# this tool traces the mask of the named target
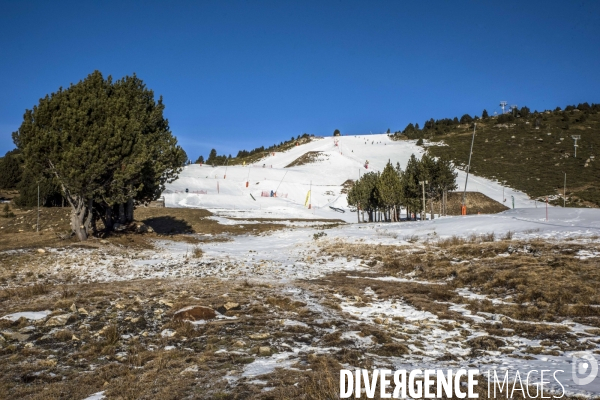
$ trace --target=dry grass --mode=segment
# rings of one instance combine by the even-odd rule
[[[540,346],[522,350],[532,354],[553,354],[564,351],[592,349],[566,327],[541,321],[555,322],[570,318],[593,326],[598,319],[598,266],[597,259],[580,260],[575,257],[582,246],[573,241],[565,244],[503,240],[494,234],[447,239],[443,242],[405,246],[350,245],[339,240],[320,240],[321,252],[311,255],[311,262],[320,263],[340,258],[361,261],[366,271],[336,273],[317,279],[292,283],[302,291],[300,295],[272,282],[193,277],[80,284],[65,281],[70,276],[50,276],[38,266],[52,262],[51,254],[22,253],[0,254],[0,277],[11,288],[0,293],[0,313],[50,309],[54,315],[69,313],[72,304],[86,309],[90,314],[75,313],[64,327],[48,327],[36,323],[30,349],[23,342],[7,341],[0,350],[0,393],[10,393],[13,398],[84,398],[102,389],[109,398],[323,399],[338,398],[340,365],[364,368],[381,367],[385,358],[424,353],[425,341],[415,329],[431,329],[428,324],[416,324],[400,317],[387,321],[360,322],[342,311],[340,295],[359,308],[385,300],[402,301],[448,320],[466,323],[493,336],[468,340],[468,331],[450,321],[439,321],[434,327],[455,332],[457,339],[472,349],[472,357],[484,351],[503,351],[513,335],[542,341]],[[292,357],[292,369],[279,369],[256,380],[267,382],[268,391],[262,391],[262,384],[243,379],[228,385],[225,375],[240,377],[246,365],[265,356],[257,356],[259,346],[269,346],[271,355],[286,352],[300,343],[322,348],[325,355],[299,353]],[[241,309],[227,312],[228,319],[217,319],[198,325],[172,319],[175,311],[191,304],[217,308],[230,301],[239,303]],[[474,325],[472,320],[450,310],[448,302],[466,304],[471,312],[500,313],[511,318]],[[467,287],[476,293],[516,304],[496,304],[488,300],[470,300],[459,295],[455,289]],[[0,320],[1,331],[27,329],[32,322],[22,319],[15,322]],[[440,284],[373,280],[380,276],[407,276]],[[463,361],[447,353],[437,360]],[[513,253],[507,257],[498,257],[511,246]],[[364,294],[367,286],[375,293]]]
[[[271,305],[279,309],[286,311],[295,311],[302,307],[303,307],[307,304],[300,301],[295,301],[289,298],[285,297],[281,297],[269,297],[266,299],[266,303]]]
[[[172,239],[177,239],[179,235],[185,237],[186,233],[209,234],[214,236],[225,235],[258,234],[285,228],[286,225],[266,222],[260,223],[246,223],[238,225],[222,225],[218,221],[208,218],[214,214],[204,209],[172,208],[138,208],[135,212],[135,219],[141,221],[153,228],[157,235],[167,235]]]
[[[58,340],[61,341],[65,342],[66,341],[72,340],[73,334],[73,332],[68,329],[62,329],[55,333],[54,337]]]
[[[23,298],[23,299],[46,294],[50,291],[48,285],[41,283],[37,283],[32,285],[20,287],[12,289],[5,289],[0,292],[0,299],[5,298],[10,298],[14,297]]]
[[[104,239],[108,239],[111,243],[131,248],[153,248],[149,240],[161,236],[168,236],[172,240],[179,240],[196,244],[200,241],[188,233],[210,234],[216,237],[210,240],[222,240],[219,236],[226,235],[257,234],[283,229],[286,225],[267,221],[258,221],[254,223],[239,225],[221,225],[217,221],[207,218],[214,215],[207,210],[199,209],[167,208],[150,208],[140,207],[135,210],[135,219],[153,228],[155,233],[140,235],[132,232],[112,233],[108,235],[103,234]],[[37,210],[29,209],[14,209],[15,217],[0,219],[0,226],[5,228],[0,230],[0,251],[11,249],[50,247],[75,246],[80,245],[73,236],[65,240],[58,237],[70,231],[70,208],[42,208],[40,214],[40,232],[36,232]],[[95,247],[101,246],[97,239],[91,237],[84,246]],[[103,225],[99,223],[98,228],[102,229]]]
[[[600,307],[593,306],[600,304],[600,293],[597,289],[600,279],[600,272],[597,259],[581,260],[575,257],[577,251],[590,248],[573,243],[552,243],[540,241],[519,242],[514,240],[500,240],[492,233],[467,237],[455,236],[427,245],[423,251],[405,252],[403,247],[349,244],[339,240],[324,242],[321,248],[320,257],[361,257],[372,271],[364,277],[372,277],[373,272],[389,275],[403,276],[409,273],[415,279],[443,283],[439,285],[425,285],[399,282],[386,284],[367,280],[361,281],[362,285],[380,289],[377,295],[394,297],[396,293],[403,293],[405,300],[421,309],[434,310],[440,315],[447,314],[437,302],[469,303],[471,311],[499,312],[513,318],[522,320],[559,322],[567,318],[595,326],[600,326]],[[457,294],[455,289],[469,287],[473,292],[499,299],[507,299],[508,304],[497,305],[484,301],[468,301]],[[363,295],[355,289],[360,282],[346,282],[345,274],[335,275],[327,279],[335,281],[335,288],[346,296]],[[499,257],[500,253],[506,255],[511,251],[510,257]],[[513,235],[508,233],[503,239]]]
[[[420,279],[445,282],[449,291],[463,287],[469,287],[476,292],[498,298],[504,298],[508,296],[515,305],[487,306],[485,302],[477,301],[471,303],[472,309],[484,311],[499,310],[516,319],[558,321],[565,318],[578,318],[596,326],[599,324],[600,308],[589,306],[600,304],[600,294],[597,289],[600,276],[597,262],[593,259],[581,260],[574,257],[578,246],[573,244],[568,252],[564,252],[564,245],[536,242],[527,243],[495,242],[476,244],[454,237],[437,244],[444,252],[430,251],[424,254],[415,254],[396,257],[386,262],[385,269],[390,272],[403,273],[412,273]],[[515,251],[510,257],[497,257],[498,254],[506,252],[510,245]],[[457,263],[452,260],[461,260],[478,257],[478,262],[469,262]]]
[[[467,214],[471,215],[476,214],[493,214],[508,210],[509,208],[505,205],[479,192],[467,192],[466,196]],[[463,194],[462,192],[448,192],[447,213],[449,215],[461,215],[462,198]],[[440,211],[440,202],[434,202],[433,208],[436,213]],[[430,207],[428,203],[428,214],[430,211]]]
[[[203,252],[201,248],[199,247],[194,247],[192,251],[192,256],[196,258],[201,258],[203,256]]]
[[[289,168],[291,167],[304,165],[316,162],[317,161],[321,158],[324,153],[320,151],[308,151],[301,156],[296,159],[286,166],[285,168]]]
[[[120,338],[117,325],[115,324],[111,324],[105,329],[104,333],[105,341],[105,345],[111,346],[117,344]]]

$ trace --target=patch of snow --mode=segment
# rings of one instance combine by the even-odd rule
[[[14,322],[23,317],[28,320],[38,320],[46,318],[52,311],[46,310],[45,311],[29,312],[19,312],[6,315],[0,318],[1,319],[6,319]]]
[[[105,391],[100,391],[102,392],[97,392],[89,396],[82,400],[100,400],[105,399],[105,394],[104,396]]]

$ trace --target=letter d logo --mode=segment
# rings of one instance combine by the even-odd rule
[[[574,383],[581,386],[586,385],[590,383],[597,377],[598,373],[598,365],[597,361],[592,354],[585,352],[577,352],[572,355],[573,360],[572,365],[572,376]],[[585,374],[589,374],[586,377]]]

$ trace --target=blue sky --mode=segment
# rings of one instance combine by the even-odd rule
[[[157,95],[163,95],[172,131],[193,161],[216,147],[219,154],[237,154],[238,150],[274,144],[305,132],[328,136],[337,128],[347,135],[401,130],[410,122],[480,113],[485,108],[492,115],[501,100],[539,110],[583,102],[600,102],[600,1],[502,1],[432,1],[428,2],[386,1],[202,1],[138,2],[120,1],[28,2],[0,0],[0,154],[13,148],[11,133],[19,127],[24,110],[32,107],[46,94],[82,79],[94,70],[118,78],[135,72]]]

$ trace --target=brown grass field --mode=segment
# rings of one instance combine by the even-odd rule
[[[491,234],[435,240],[399,240],[397,245],[370,245],[323,237],[307,241],[302,260],[314,268],[334,262],[357,264],[361,269],[324,272],[319,278],[303,279],[291,276],[282,282],[261,274],[242,279],[220,276],[220,261],[212,261],[211,244],[246,237],[270,238],[295,229],[304,229],[308,238],[314,233],[343,228],[342,222],[298,228],[287,226],[276,220],[258,220],[238,225],[220,225],[207,210],[139,208],[135,219],[153,228],[154,233],[138,234],[129,231],[90,240],[83,244],[56,236],[68,229],[68,208],[43,209],[40,218],[41,233],[35,232],[36,210],[16,210],[13,218],[0,220],[0,317],[14,312],[49,311],[42,320],[0,319],[0,399],[81,399],[101,391],[109,399],[333,399],[339,396],[339,369],[349,367],[394,369],[394,360],[431,358],[447,366],[467,366],[481,356],[502,355],[527,360],[537,356],[556,356],[580,349],[600,355],[600,273],[598,258],[579,258],[580,251],[600,252],[598,238],[571,241],[521,240]],[[153,252],[164,252],[162,243],[189,244],[191,251],[169,263],[172,270],[195,267],[215,271],[206,276],[146,276],[133,266]],[[177,317],[178,310],[201,306],[215,310],[218,317],[194,322]],[[412,319],[393,312],[404,307],[431,315],[424,319]],[[516,349],[515,336],[538,343]],[[258,375],[249,373],[270,363],[275,366]],[[477,390],[486,399],[486,386],[482,377]],[[100,264],[115,273],[103,279]],[[572,330],[572,323],[587,325],[586,331]],[[439,344],[443,350],[432,352],[431,344]]]

